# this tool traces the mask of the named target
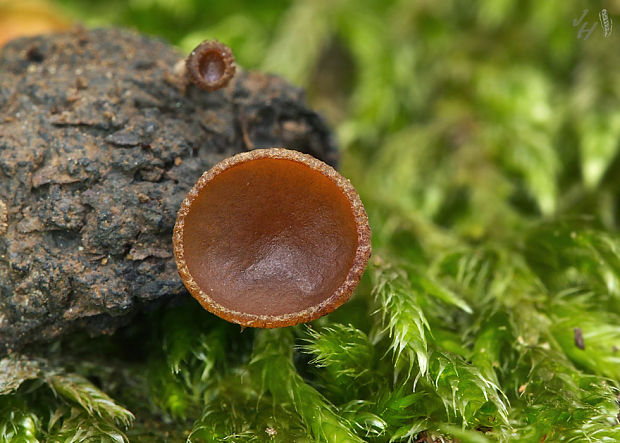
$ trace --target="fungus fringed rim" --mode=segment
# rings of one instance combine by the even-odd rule
[[[281,148],[268,148],[241,153],[221,161],[201,176],[186,196],[179,210],[173,234],[173,248],[179,274],[189,292],[208,311],[226,320],[246,327],[269,328],[283,327],[311,321],[331,312],[349,300],[355,288],[359,283],[364,272],[371,253],[371,233],[367,215],[362,202],[352,183],[330,166],[311,156],[300,152]],[[333,182],[345,197],[350,206],[357,234],[357,244],[352,265],[342,284],[326,299],[312,306],[295,312],[278,315],[264,315],[252,314],[231,309],[217,302],[201,289],[190,272],[185,258],[184,245],[184,230],[186,218],[190,211],[192,204],[204,187],[220,174],[236,165],[259,159],[277,159],[293,161],[304,165],[318,172]]]
[[[236,71],[235,59],[231,49],[226,45],[216,40],[206,40],[196,47],[189,55],[186,59],[186,70],[190,80],[199,88],[210,92],[225,87],[234,75]],[[217,56],[218,60],[222,66],[222,71],[217,79],[213,81],[208,81],[204,76],[201,68],[204,58],[211,54]]]

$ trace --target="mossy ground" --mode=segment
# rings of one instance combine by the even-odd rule
[[[25,380],[17,390],[8,389],[0,398],[0,441],[251,441],[296,442],[415,441],[422,436],[470,442],[620,441],[617,395],[620,378],[620,155],[620,85],[619,31],[605,37],[598,13],[604,8],[612,21],[620,15],[619,2],[483,0],[475,3],[464,1],[241,1],[203,5],[198,0],[89,3],[81,0],[62,0],[62,6],[91,25],[106,23],[124,24],[167,37],[187,51],[204,38],[215,37],[231,45],[241,65],[275,71],[308,89],[309,100],[331,120],[344,154],[342,170],[359,190],[372,222],[374,256],[354,299],[338,310],[310,325],[274,330],[240,330],[189,303],[147,314],[113,336],[94,339],[77,336],[37,350],[38,359],[18,360],[13,382]],[[586,21],[595,27],[587,39],[579,31]]]

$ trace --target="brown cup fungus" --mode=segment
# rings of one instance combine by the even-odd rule
[[[190,81],[200,88],[209,91],[213,91],[226,86],[235,73],[236,68],[233,53],[229,47],[215,40],[208,40],[203,42],[192,51],[186,60],[186,71]]]
[[[311,156],[287,149],[273,148],[254,150],[225,159],[203,174],[187,195],[180,208],[173,234],[174,253],[180,276],[191,294],[209,311],[229,321],[245,326],[269,328],[288,326],[315,319],[332,311],[347,301],[361,278],[371,252],[369,223],[362,202],[350,182],[331,167]]]

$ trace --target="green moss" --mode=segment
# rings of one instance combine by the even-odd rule
[[[230,2],[205,6],[199,1],[144,0],[96,4],[104,23],[128,24],[166,37],[187,50],[207,36],[230,43],[241,66],[268,68],[307,88],[313,104],[331,121],[343,149],[343,171],[359,190],[369,214],[373,235],[373,259],[352,301],[311,325],[271,331],[245,331],[216,318],[192,302],[137,318],[133,326],[108,337],[93,339],[77,335],[1,362],[0,389],[0,441],[268,441],[279,442],[414,441],[424,436],[466,442],[619,441],[617,389],[620,378],[620,277],[618,114],[620,59],[617,32],[605,39],[599,26],[585,42],[571,22],[583,13],[583,3],[563,0],[415,2],[408,0]],[[91,2],[61,0],[74,15],[93,23]],[[593,2],[585,19],[594,24],[604,2]],[[575,344],[575,329],[581,332],[584,346]]]

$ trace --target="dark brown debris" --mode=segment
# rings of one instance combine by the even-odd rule
[[[577,327],[573,329],[574,333],[574,342],[576,347],[582,350],[585,350],[585,345],[581,329]]]
[[[247,149],[248,142],[255,147],[283,146],[303,151],[334,165],[338,156],[322,118],[305,106],[302,92],[279,78],[251,72],[239,72],[226,89],[212,94],[193,87],[183,92],[167,81],[173,68],[184,57],[164,42],[130,32],[111,29],[67,33],[15,40],[0,50],[0,355],[34,341],[49,340],[76,328],[86,328],[94,333],[108,332],[128,321],[142,306],[179,295],[188,297],[176,269],[172,253],[172,230],[181,201],[201,174],[222,159]]]
[[[0,235],[4,235],[6,233],[7,227],[7,210],[6,205],[1,199],[0,201]]]

